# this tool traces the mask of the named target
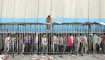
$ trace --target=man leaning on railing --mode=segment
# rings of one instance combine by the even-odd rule
[[[47,30],[47,31],[50,30],[50,25],[48,25],[52,23],[51,18],[51,16],[49,14],[48,17],[46,18],[46,22],[47,26],[46,24]]]

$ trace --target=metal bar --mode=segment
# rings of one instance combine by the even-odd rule
[[[47,25],[44,23],[28,23],[24,22],[26,23],[22,22],[24,23],[17,22],[13,23],[13,22],[8,23],[10,22],[6,23],[0,23],[0,25],[7,25],[16,24],[21,25],[19,24],[23,25],[27,25],[25,24],[30,25]],[[76,25],[74,24],[83,25],[87,25],[91,24],[92,25],[96,24],[101,25],[99,23],[95,22],[96,23],[92,22],[94,23],[88,22],[89,23],[85,22],[87,23],[59,23],[61,24],[56,23],[52,23],[52,25],[70,25],[68,24]]]
[[[88,23],[89,21],[89,11],[90,13],[89,9],[90,5],[89,7],[90,3],[89,5],[89,0],[88,1]]]
[[[38,23],[38,19],[39,11],[39,4],[40,0],[38,0],[38,8],[37,17],[37,21]]]
[[[100,23],[101,21],[101,0],[100,1]]]
[[[3,8],[3,4],[4,0],[2,0],[2,2],[1,6],[2,4],[1,9],[1,13],[0,16],[1,14],[0,22],[1,24],[2,14]]]

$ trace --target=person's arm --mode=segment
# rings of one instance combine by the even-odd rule
[[[52,23],[52,19],[50,17],[50,23]]]

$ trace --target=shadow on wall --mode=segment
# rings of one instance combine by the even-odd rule
[[[52,22],[61,22],[59,23],[68,22],[105,22],[105,18],[101,19],[96,18],[98,19],[94,18],[88,18],[90,19],[86,18],[52,18]],[[45,18],[0,18],[0,22],[37,22],[44,23],[45,22]]]

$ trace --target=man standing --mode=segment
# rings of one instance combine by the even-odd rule
[[[31,52],[32,48],[31,49],[32,43],[31,45],[32,39],[31,35],[32,37],[31,32],[28,36],[29,42],[29,44],[28,49],[29,47],[28,51]]]
[[[65,54],[66,48],[66,44],[67,34],[64,34],[63,37],[63,54]]]
[[[59,45],[60,49],[59,47],[61,53],[63,50],[63,36],[61,34],[60,41],[60,47]]]
[[[72,51],[71,50],[71,46],[73,45],[72,42],[70,35],[68,34],[66,41],[67,51],[68,52]]]
[[[102,36],[102,39],[103,51],[105,54],[105,32]]]
[[[0,35],[0,52],[2,52],[3,44],[3,39],[1,33]]]
[[[5,40],[6,46],[7,48],[6,53],[8,53],[10,51],[11,47],[11,37],[12,36],[8,35]]]
[[[95,55],[96,51],[96,46],[97,48],[99,38],[95,32],[93,35],[93,52]]]
[[[73,45],[74,49],[75,50],[73,50],[75,55],[79,54],[76,52],[78,52],[77,48],[78,42],[78,36],[76,35],[74,35],[74,40],[73,41],[74,47]]]
[[[48,41],[45,33],[42,38],[42,44],[41,42],[42,46],[42,56],[44,52],[47,54],[48,50]]]
[[[73,53],[74,47],[74,42],[73,41],[75,37],[74,38],[73,34],[71,34],[71,39],[73,46],[72,44],[70,53]]]
[[[29,38],[27,33],[26,36],[24,36],[25,48],[25,53],[29,52],[28,51],[28,49],[29,45],[28,47],[29,42]]]
[[[88,49],[89,47],[88,51],[91,52],[92,50],[92,45],[93,47],[92,43],[93,44],[92,34],[91,34],[87,37],[88,43]]]
[[[88,47],[87,46],[88,44],[86,34],[84,34],[83,39],[83,48],[85,48],[85,53],[87,53]]]
[[[22,52],[22,34],[19,34],[19,52]]]
[[[5,41],[7,37],[7,34],[4,34],[3,36],[4,48],[3,52],[6,52],[6,47],[7,49],[6,45],[6,41]]]
[[[81,34],[79,35],[78,33],[77,40],[78,40],[77,47],[77,54],[79,52],[81,40],[82,40]]]
[[[80,34],[80,41],[81,39],[80,46],[80,50],[81,56],[83,56],[84,46],[84,42],[83,35]]]
[[[24,52],[25,46],[24,38],[24,34],[22,34],[22,52]]]
[[[35,36],[34,37],[35,47],[34,51],[36,55],[38,51],[38,34],[37,32]]]

